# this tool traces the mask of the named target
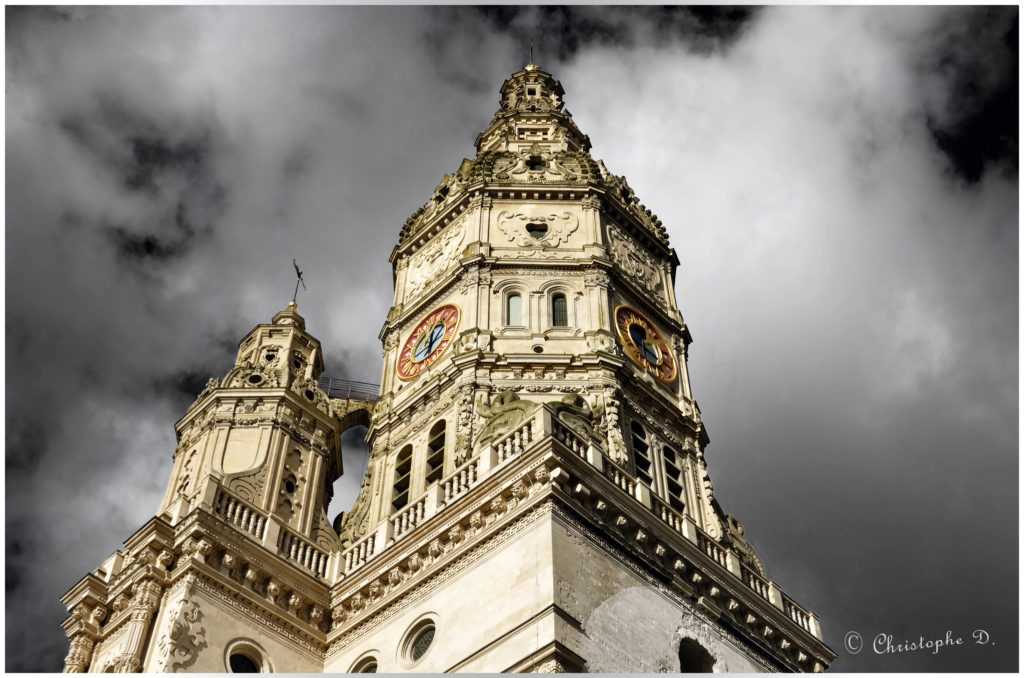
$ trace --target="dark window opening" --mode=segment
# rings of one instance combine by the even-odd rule
[[[567,304],[565,295],[561,294],[557,294],[552,299],[552,325],[556,327],[568,327]]]
[[[428,440],[428,451],[426,480],[427,484],[441,479],[443,468],[445,445],[445,433],[446,421],[440,420],[431,430]]]
[[[409,492],[411,465],[412,449],[412,445],[408,445],[399,452],[396,462],[393,491],[392,506],[393,511],[397,511],[407,505],[409,500]]]
[[[421,658],[426,652],[433,640],[435,633],[435,628],[431,626],[422,631],[413,642],[411,648],[411,656],[414,662]]]
[[[649,453],[649,446],[647,434],[644,428],[637,421],[631,421],[632,444],[637,477],[640,481],[649,487],[653,484],[652,479],[652,462]]]
[[[241,653],[234,653],[229,658],[229,666],[232,673],[259,673],[260,669],[259,665],[252,658],[245,654]]]
[[[685,673],[708,673],[713,672],[715,660],[709,652],[703,646],[691,639],[687,638],[682,640],[679,650],[680,668],[680,672]]]
[[[546,163],[545,163],[541,157],[537,156],[530,156],[526,162],[527,168],[532,171],[538,171],[544,169]]]
[[[678,511],[682,512],[685,505],[683,499],[683,475],[681,467],[678,461],[678,457],[677,453],[672,447],[665,446],[662,451],[664,462],[667,489],[669,502],[672,507]]]
[[[526,229],[529,235],[533,238],[539,240],[545,237],[548,232],[548,227],[546,224],[538,223],[531,223],[526,225]]]

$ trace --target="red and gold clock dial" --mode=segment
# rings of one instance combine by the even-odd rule
[[[452,344],[460,321],[460,310],[454,305],[449,304],[437,308],[427,315],[413,331],[400,352],[397,361],[397,369],[398,377],[403,380],[412,380],[438,360]]]
[[[636,310],[623,304],[615,309],[615,320],[619,336],[626,352],[635,362],[662,382],[668,384],[674,381],[677,373],[676,364],[669,346],[652,322]]]

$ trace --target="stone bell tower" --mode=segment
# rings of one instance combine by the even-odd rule
[[[261,670],[296,671],[322,667],[315,635],[324,622],[328,600],[322,581],[327,576],[331,556],[341,545],[326,516],[333,481],[342,473],[339,418],[317,381],[324,368],[319,342],[305,331],[305,323],[293,301],[269,323],[255,327],[240,343],[235,365],[222,379],[212,379],[175,427],[178,440],[167,490],[155,517],[126,542],[126,552],[117,553],[63,596],[71,617],[64,623],[72,642],[65,671],[224,671],[251,664]]]
[[[242,340],[235,369],[206,389],[180,423],[172,480],[156,517],[125,543],[128,547],[67,593],[70,671],[114,667],[202,671],[483,672],[823,671],[836,656],[822,641],[818,618],[780,591],[734,518],[715,499],[704,459],[710,440],[690,388],[686,356],[692,338],[675,301],[674,280],[678,260],[660,221],[638,201],[625,179],[610,173],[564,107],[562,86],[549,74],[531,64],[503,82],[499,109],[476,141],[476,156],[445,177],[426,204],[406,221],[392,255],[395,297],[380,336],[384,354],[380,394],[372,404],[336,398],[316,386],[323,368],[318,345],[292,306]],[[330,483],[342,472],[338,435],[357,420],[366,424],[371,458],[353,509],[327,524]]]

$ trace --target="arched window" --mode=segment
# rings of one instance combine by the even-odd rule
[[[378,662],[376,656],[371,655],[362,658],[356,662],[350,671],[350,673],[377,673],[378,669]]]
[[[265,651],[252,641],[247,639],[237,639],[226,646],[224,650],[224,660],[226,669],[230,673],[273,673],[274,669],[270,663]]]
[[[508,294],[506,301],[506,325],[511,326],[523,326],[522,309],[522,298],[520,294],[516,293]]]
[[[644,428],[635,420],[630,424],[631,432],[631,438],[637,477],[643,483],[649,487],[652,485],[652,464],[650,454],[650,445],[648,441],[648,436]]]
[[[709,652],[695,640],[688,638],[684,638],[680,644],[679,652],[680,668],[680,673],[709,673],[713,671],[715,660]]]
[[[552,298],[552,325],[555,327],[567,327],[568,323],[567,302],[564,294],[555,294]]]
[[[664,462],[666,484],[669,502],[672,507],[681,512],[684,508],[683,493],[683,486],[682,482],[683,478],[681,465],[678,460],[678,454],[674,449],[665,445],[662,449],[662,454]]]
[[[440,480],[442,476],[445,447],[445,434],[446,424],[445,420],[441,420],[434,425],[431,430],[428,437],[428,450],[426,476],[426,483],[429,484],[432,482]]]
[[[229,667],[232,673],[260,673],[260,668],[256,660],[244,653],[237,652],[230,655],[229,660]]]
[[[392,507],[393,511],[397,511],[407,505],[409,500],[410,476],[411,468],[412,446],[408,445],[397,454],[392,499]]]

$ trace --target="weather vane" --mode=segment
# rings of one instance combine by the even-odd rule
[[[534,43],[533,38],[531,38],[530,47],[530,58],[529,62],[530,64],[534,64]]]
[[[297,280],[293,296],[292,302],[295,303],[296,301],[298,289],[301,283],[303,290],[307,290],[305,283],[302,276],[303,276],[302,272],[297,265],[296,261],[293,257],[293,265],[297,276]]]

